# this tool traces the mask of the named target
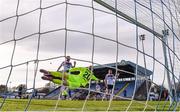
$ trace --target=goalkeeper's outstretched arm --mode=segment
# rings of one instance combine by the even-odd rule
[[[99,79],[95,76],[93,74],[91,79],[95,81],[99,81]]]
[[[60,71],[61,67],[62,67],[64,62],[62,62],[58,68],[57,71]]]

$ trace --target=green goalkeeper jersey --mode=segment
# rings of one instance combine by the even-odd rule
[[[85,87],[89,82],[90,79],[94,80],[98,80],[88,68],[84,67],[74,67],[76,68],[71,68],[69,71],[69,80],[74,80],[75,79],[77,83],[80,83],[81,85],[81,86]]]
[[[80,87],[84,87],[89,83],[90,79],[94,80],[98,80],[88,68],[84,67],[77,67],[69,69],[67,82],[68,82],[69,87],[75,88]],[[62,79],[61,79],[63,76],[63,72],[59,72],[49,71],[50,73],[54,78],[52,81],[57,84],[62,84]]]

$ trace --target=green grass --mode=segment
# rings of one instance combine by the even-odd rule
[[[30,111],[53,111],[55,107],[57,100],[43,100],[33,99],[28,109]],[[2,108],[2,111],[21,111],[25,110],[25,108],[28,102],[28,99],[6,99],[6,100]],[[56,110],[59,111],[65,110],[67,111],[71,111],[75,110],[77,111],[81,111],[83,106],[84,101],[83,100],[79,101],[64,100],[60,100],[59,102]],[[109,101],[87,101],[85,108],[86,111],[103,111],[107,110],[109,103]],[[131,101],[112,101],[110,109],[112,111],[125,111],[128,106],[130,102]],[[146,103],[143,101],[139,102],[135,101],[134,100],[130,108],[129,107],[129,111],[143,111],[145,106],[145,105],[141,103]],[[154,108],[152,108],[148,106],[146,109],[146,111],[154,111],[158,102],[156,101],[150,101],[149,100],[148,105],[150,105]],[[161,101],[158,109],[157,110],[161,111],[167,111],[169,106],[169,104],[168,102],[164,109],[164,110],[163,109],[164,101]],[[2,99],[0,99],[1,103],[2,101]],[[178,112],[180,109],[180,108],[178,108]]]

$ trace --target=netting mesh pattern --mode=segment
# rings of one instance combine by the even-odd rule
[[[178,0],[90,0],[27,0],[2,0],[1,4],[0,21],[0,50],[1,54],[0,59],[0,85],[4,85],[9,88],[0,93],[1,97],[0,101],[0,110],[6,110],[11,101],[6,97],[13,94],[12,88],[21,84],[26,84],[26,91],[31,91],[29,99],[25,100],[20,110],[80,110],[84,111],[88,110],[100,110],[104,111],[113,110],[164,110],[179,110],[179,93],[180,53],[179,49],[180,43],[180,31],[179,27],[180,15],[180,5]],[[119,89],[123,90],[123,87],[115,83],[109,99],[101,104],[99,104],[99,108],[95,109],[95,106],[88,106],[92,103],[92,94],[97,92],[93,88],[95,83],[91,82],[87,88],[77,88],[81,91],[87,91],[83,99],[79,105],[73,100],[68,102],[75,102],[77,106],[71,106],[66,102],[61,100],[59,96],[60,92],[57,94],[56,99],[50,107],[44,107],[45,104],[38,104],[44,108],[37,109],[32,106],[38,102],[46,102],[33,98],[36,89],[42,87],[47,82],[42,80],[39,71],[42,68],[49,70],[56,71],[60,63],[64,61],[64,57],[68,55],[77,62],[77,66],[87,66],[92,65],[106,68],[113,69],[117,82],[125,84],[124,88],[127,89],[129,96],[127,97],[122,94],[117,95]],[[123,60],[134,63],[134,72],[118,68],[118,64]],[[158,98],[156,102],[149,101],[152,92],[156,86],[158,93]],[[169,93],[167,98],[162,100],[163,92],[166,87]],[[119,77],[119,73],[132,75],[132,77]],[[105,95],[107,91],[103,90],[99,93]],[[147,70],[151,71],[152,75],[148,76]],[[144,100],[139,102],[138,97]],[[108,63],[114,63],[113,67]],[[141,88],[147,88],[141,92]],[[141,107],[137,109],[137,104]],[[103,100],[102,96],[99,101]],[[62,106],[65,102],[66,106]],[[144,34],[145,39],[142,38]],[[141,71],[140,66],[143,68]],[[127,105],[126,107],[121,105]]]

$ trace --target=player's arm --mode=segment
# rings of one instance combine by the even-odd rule
[[[107,75],[106,74],[104,81],[106,89],[107,87]]]
[[[92,75],[91,79],[95,81],[99,81],[99,79],[92,74]]]
[[[63,66],[64,62],[62,62],[58,68],[57,71],[60,71],[61,67]]]
[[[76,61],[74,61],[74,65],[72,67],[73,69],[76,65]]]

